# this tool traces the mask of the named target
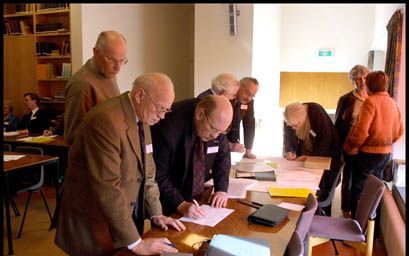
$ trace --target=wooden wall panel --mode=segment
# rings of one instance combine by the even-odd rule
[[[284,107],[290,103],[297,101],[302,102],[316,102],[322,105],[326,109],[336,109],[336,105],[339,97],[353,89],[353,86],[348,77],[348,72],[281,72],[280,77],[280,102],[279,100],[280,107]]]
[[[4,58],[3,62],[4,74],[3,80],[4,86],[4,98],[11,100],[14,107],[14,112],[20,119],[26,111],[23,102],[23,95],[27,92],[33,92],[37,93],[36,77],[35,40],[34,35],[22,35],[18,36],[3,36],[4,48]]]

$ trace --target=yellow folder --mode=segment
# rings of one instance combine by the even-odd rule
[[[49,142],[54,140],[54,138],[46,138],[42,137],[44,138],[34,138],[28,141],[29,142],[39,143],[44,142]]]
[[[268,194],[269,192],[270,196],[287,197],[307,197],[309,193],[316,194],[311,189],[305,188],[285,188],[269,187],[268,190]]]

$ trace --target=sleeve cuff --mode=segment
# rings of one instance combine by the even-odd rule
[[[140,237],[137,241],[127,246],[129,250],[131,250],[136,246],[142,241]]]

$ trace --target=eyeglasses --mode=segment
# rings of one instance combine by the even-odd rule
[[[164,114],[168,113],[172,111],[172,109],[169,109],[161,106],[157,106],[155,102],[152,97],[147,90],[144,90],[149,97],[152,103],[155,108],[155,112],[156,111],[158,115],[163,114]]]
[[[113,58],[109,58],[101,54],[104,58],[109,64],[113,65],[117,64],[118,65],[126,65],[128,62],[128,60],[125,56],[125,58],[121,60],[117,60]]]
[[[245,87],[243,87],[244,90],[247,96],[248,96],[252,99],[256,96],[254,95]]]
[[[211,129],[212,132],[220,134],[227,134],[229,131],[231,127],[231,126],[228,127],[226,131],[222,131],[216,128],[209,122],[208,117],[205,111],[204,110],[204,115],[208,124]]]

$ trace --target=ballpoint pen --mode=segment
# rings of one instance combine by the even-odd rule
[[[163,244],[165,244],[172,247],[176,248],[176,244],[172,243],[168,243],[166,242]]]
[[[194,199],[193,198],[193,202],[199,209],[200,207],[200,206],[198,202]]]

